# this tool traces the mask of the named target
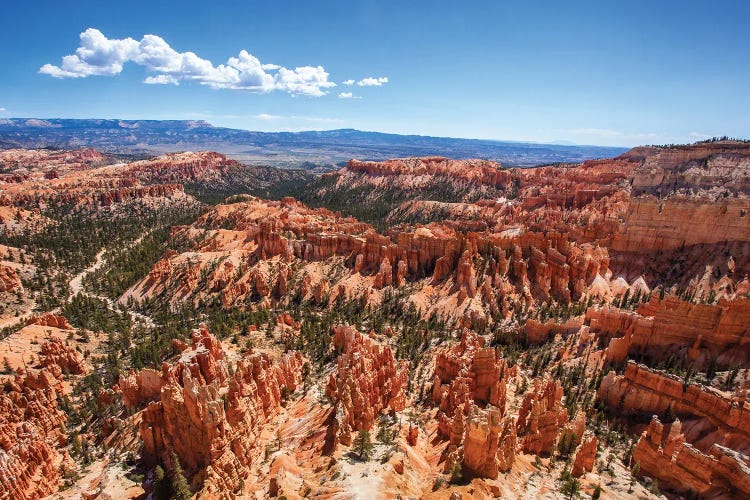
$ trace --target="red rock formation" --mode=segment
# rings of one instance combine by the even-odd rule
[[[410,446],[416,446],[419,434],[419,432],[418,428],[412,425],[410,425],[408,429],[407,438],[407,442],[408,442]]]
[[[144,369],[139,371],[131,371],[120,375],[118,387],[122,394],[125,407],[129,409],[133,409],[141,407],[146,404],[160,399],[161,389],[163,385],[162,373],[151,369]]]
[[[528,344],[533,345],[541,345],[556,334],[569,334],[578,331],[582,323],[580,319],[575,317],[568,320],[563,323],[559,323],[551,320],[544,323],[532,318],[526,320],[522,330]]]
[[[65,414],[58,409],[56,385],[60,382],[58,369],[45,368],[37,374],[17,375],[15,380],[6,385],[6,389],[0,396],[0,447],[2,454],[0,461],[0,484],[3,490],[3,495],[15,499],[33,499],[45,497],[57,491],[60,474],[59,462],[65,451],[66,438],[59,430],[64,427],[66,420]]]
[[[644,160],[636,169],[633,180],[633,192],[638,195],[646,193],[664,197],[674,193],[682,194],[692,192],[720,194],[728,192],[734,195],[741,194],[750,194],[750,148],[747,143],[731,141],[719,141],[654,149],[647,151],[643,148],[636,148],[627,154],[631,156],[643,155]]]
[[[20,279],[13,268],[2,264],[0,264],[0,292],[8,292],[23,289]]]
[[[514,422],[512,418],[502,418],[500,410],[491,406],[484,410],[475,405],[471,404],[464,422],[464,431],[462,443],[463,466],[467,472],[478,477],[497,478],[499,472],[507,472],[512,467],[515,457],[517,442]]]
[[[393,285],[393,273],[392,266],[390,262],[386,256],[382,261],[378,272],[375,277],[373,286],[377,289]]]
[[[142,416],[140,434],[143,441],[143,456],[148,460],[168,460],[170,451],[174,451],[188,474],[195,481],[203,484],[203,492],[209,495],[221,491],[234,491],[242,479],[247,476],[249,464],[257,450],[255,445],[261,426],[277,413],[282,401],[282,389],[293,391],[301,381],[302,358],[299,353],[287,353],[274,365],[266,353],[251,354],[238,361],[234,374],[230,378],[220,342],[203,329],[194,336],[192,349],[184,352],[174,365],[163,365],[162,384],[159,400],[148,404]]]
[[[681,421],[677,420],[669,426],[669,431],[665,433],[665,427],[655,415],[648,427],[643,433],[633,451],[633,460],[640,465],[641,473],[658,479],[661,484],[681,493],[691,493],[712,498],[737,498],[750,496],[750,471],[743,455],[721,445],[713,444],[707,454],[685,442],[685,436],[681,433]]]
[[[94,149],[88,148],[73,150],[25,149],[11,149],[0,151],[0,162],[8,169],[26,168],[35,171],[39,169],[52,171],[61,169],[70,170],[83,170],[102,163],[107,159],[100,153]],[[19,171],[16,175],[25,175]]]
[[[476,276],[471,253],[468,249],[464,252],[459,260],[456,272],[456,286],[459,287],[459,303],[463,301],[466,297],[472,298],[476,295],[477,287]]]
[[[311,296],[312,286],[335,289],[350,275],[358,273],[371,279],[369,288],[396,287],[430,274],[441,295],[456,294],[458,307],[468,298],[481,298],[471,301],[471,310],[461,311],[479,324],[486,323],[488,315],[498,312],[498,304],[505,304],[504,297],[522,297],[529,305],[537,298],[548,300],[552,298],[565,302],[581,297],[595,281],[608,273],[609,258],[606,249],[590,244],[575,244],[563,232],[529,232],[522,229],[498,233],[464,233],[443,225],[433,224],[411,230],[393,230],[390,237],[382,236],[365,224],[343,218],[323,209],[310,209],[297,202],[273,202],[254,199],[229,205],[220,205],[190,226],[179,229],[173,237],[189,241],[199,241],[191,252],[219,252],[252,263],[277,258],[283,262],[283,286],[289,295],[295,291],[286,285],[297,280],[301,296],[308,300],[314,296],[319,303],[326,290],[316,288]],[[153,295],[162,290],[165,282],[176,284],[169,291],[172,301],[210,299],[208,295],[217,294],[226,306],[249,299],[253,292],[264,299],[284,300],[284,294],[279,293],[279,278],[270,283],[266,262],[236,271],[233,263],[229,272],[224,269],[228,264],[209,269],[210,260],[186,266],[185,262],[194,262],[185,254],[168,256],[157,263],[150,274],[133,289],[137,295]],[[311,278],[307,270],[296,280],[293,269],[311,262],[326,260],[341,256],[349,271],[338,277],[339,283]],[[199,283],[200,275],[209,270],[213,277],[205,287]],[[422,311],[428,316],[434,312],[443,313],[438,305],[434,310]],[[503,316],[510,315],[510,309],[505,305],[502,311]]]
[[[571,471],[572,475],[578,478],[586,472],[592,472],[596,458],[598,441],[595,435],[588,435],[583,437],[581,443],[576,450]]]
[[[240,165],[237,161],[229,159],[223,154],[212,152],[204,151],[202,152],[188,152],[167,154],[155,159],[135,162],[128,164],[126,170],[128,174],[147,182],[157,182],[161,183],[170,182],[204,182],[217,180],[228,167],[235,167]]]
[[[601,309],[589,309],[586,314],[586,322],[597,336],[611,340],[607,349],[607,358],[615,362],[623,362],[627,355],[636,353],[653,360],[664,360],[675,354],[685,354],[696,369],[705,368],[714,356],[719,366],[741,365],[750,361],[750,331],[747,327],[750,322],[750,300],[740,297],[730,300],[720,299],[717,305],[688,303],[672,295],[662,299],[653,296],[648,303],[641,304],[636,313],[606,307]]]
[[[727,241],[750,241],[750,218],[743,214],[750,214],[750,198],[732,198],[714,201],[707,198],[677,197],[661,200],[652,196],[632,198],[622,230],[617,233],[612,244],[612,249],[621,252],[650,252],[674,250],[683,247],[706,243],[721,243]]]
[[[483,338],[466,329],[462,336],[461,342],[449,348],[440,349],[436,354],[432,397],[441,409],[438,418],[440,435],[449,439],[450,445],[446,452],[445,470],[450,471],[456,460],[461,460],[462,466],[473,474],[481,477],[496,478],[499,471],[508,471],[515,460],[516,440],[515,423],[509,418],[504,418],[507,379],[512,375],[504,360],[499,358],[494,348],[483,348]]]
[[[559,382],[552,379],[536,379],[534,390],[526,394],[519,412],[517,423],[518,434],[523,436],[522,445],[524,452],[538,454],[551,454],[557,441],[558,430],[568,422],[567,410],[561,403],[563,391]]]
[[[52,327],[62,329],[72,329],[72,327],[68,321],[64,316],[56,315],[52,313],[43,313],[45,314],[31,318],[26,324],[32,325],[36,325]]]
[[[40,357],[42,366],[49,367],[47,366],[56,365],[61,369],[63,373],[76,374],[82,374],[86,372],[86,369],[82,355],[72,347],[68,345],[61,339],[53,337],[41,345],[41,350]]]
[[[484,160],[452,160],[441,157],[424,157],[422,158],[409,158],[392,160],[381,162],[367,162],[355,160],[350,160],[342,173],[349,172],[365,174],[369,176],[407,176],[411,177],[428,176],[442,176],[475,184],[503,187],[510,183],[513,177],[510,170],[503,170],[499,164]]]
[[[736,443],[743,443],[743,451],[750,451],[750,403],[744,400],[738,400],[722,392],[693,383],[685,384],[682,379],[655,371],[633,362],[628,362],[624,375],[618,376],[612,371],[603,378],[597,396],[610,408],[617,411],[624,416],[635,413],[650,415],[665,415],[669,407],[676,415],[706,420],[715,429],[713,442]]]
[[[406,406],[405,391],[408,374],[408,370],[404,363],[397,363],[389,347],[381,345],[372,339],[347,326],[333,327],[333,346],[339,353],[336,372],[330,375],[326,388],[326,394],[335,401],[335,421],[333,431],[336,441],[346,445],[351,444],[351,433],[358,430],[371,429],[377,416],[388,411],[400,411]]]
[[[491,405],[499,408],[501,417],[505,414],[506,382],[511,373],[505,361],[499,357],[494,348],[483,348],[484,339],[470,330],[465,330],[459,344],[439,350],[435,356],[435,372],[432,395],[433,399],[447,416],[452,416],[455,409],[461,407],[470,400],[482,405]]]

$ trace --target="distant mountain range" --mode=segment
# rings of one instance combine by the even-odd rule
[[[261,132],[215,127],[204,121],[164,120],[68,119],[0,118],[0,148],[24,147],[29,148],[64,148],[93,147],[107,153],[130,154],[152,154],[188,150],[212,150],[224,153],[242,162],[283,167],[332,168],[352,158],[367,160],[380,160],[397,157],[436,155],[459,159],[480,158],[497,161],[506,166],[524,167],[559,162],[579,162],[587,159],[611,157],[621,154],[627,148],[480,140],[392,134],[345,129],[324,131],[288,132]]]

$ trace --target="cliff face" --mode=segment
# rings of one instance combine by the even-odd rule
[[[618,376],[611,372],[603,379],[598,392],[598,397],[610,408],[616,409],[624,414],[666,415],[669,409],[679,417],[709,421],[715,430],[712,442],[738,444],[742,452],[750,451],[750,403],[714,389],[707,388],[695,383],[686,384],[679,378],[663,374],[629,361],[624,375]]]
[[[389,347],[381,345],[350,327],[338,326],[333,329],[333,346],[339,354],[336,371],[330,375],[326,388],[326,394],[334,400],[334,419],[332,431],[335,441],[349,446],[352,441],[351,434],[355,431],[372,429],[377,417],[384,413],[403,410],[406,404],[405,391],[408,374],[407,367],[402,363],[397,363]]]
[[[607,244],[612,256],[613,272],[629,276],[643,275],[650,283],[659,283],[675,289],[687,289],[697,297],[706,296],[712,291],[732,297],[735,288],[749,274],[750,222],[750,149],[746,143],[721,141],[713,143],[700,143],[695,145],[645,149],[633,152],[631,158],[641,160],[632,177],[632,186],[625,214],[620,218],[619,227]]]
[[[650,194],[663,197],[673,193],[684,193],[696,190],[716,195],[725,193],[750,195],[750,148],[747,144],[728,141],[673,147],[653,151],[647,156],[635,173],[633,181],[633,191],[635,195]]]
[[[665,427],[655,415],[648,427],[643,433],[633,451],[633,460],[640,465],[642,471],[657,479],[664,485],[675,491],[683,493],[697,493],[705,497],[722,498],[736,498],[750,496],[750,472],[744,455],[718,444],[713,444],[707,454],[702,452],[685,441],[685,437],[681,432],[681,425],[679,419]]]
[[[586,314],[585,321],[596,336],[610,340],[606,351],[608,359],[615,362],[623,362],[629,354],[664,362],[669,356],[678,355],[685,356],[690,364],[699,369],[705,369],[713,358],[719,367],[746,364],[750,358],[750,332],[747,327],[750,321],[750,300],[739,297],[732,300],[719,299],[718,304],[692,304],[671,295],[661,299],[654,296],[649,302],[641,304],[635,313],[612,308],[589,309]]]
[[[694,383],[686,384],[680,379],[651,370],[644,366],[629,362],[624,375],[618,376],[611,372],[602,380],[597,397],[611,409],[625,416],[636,414],[653,415],[651,423],[641,436],[633,452],[633,461],[639,464],[641,472],[659,480],[661,484],[677,492],[698,494],[709,497],[747,496],[750,492],[750,473],[745,458],[750,450],[750,405],[744,397],[738,398]],[[660,421],[658,415],[675,415],[680,418],[665,427]]]
[[[203,151],[201,152],[187,152],[166,154],[155,159],[135,162],[128,164],[126,170],[128,174],[148,183],[177,183],[218,181],[230,168],[241,166],[237,161],[229,159],[223,154],[213,152]]]
[[[183,352],[179,360],[173,365],[164,365],[162,372],[162,385],[158,401],[149,403],[142,415],[140,431],[144,449],[143,455],[148,460],[170,461],[170,452],[174,452],[194,483],[209,491],[234,491],[248,472],[247,468],[257,450],[253,445],[263,425],[277,414],[282,402],[282,389],[293,391],[301,381],[302,357],[297,353],[289,353],[282,356],[278,363],[273,363],[268,355],[263,353],[250,354],[239,360],[233,375],[229,376],[223,350],[219,342],[204,329],[194,335],[192,348]]]
[[[612,249],[621,252],[665,252],[699,244],[714,244],[729,241],[748,241],[750,233],[750,198],[730,198],[713,201],[705,198],[678,196],[662,200],[652,196],[631,198],[626,218],[621,231],[616,234],[612,243]]]
[[[354,160],[350,160],[342,173],[349,172],[360,173],[372,176],[402,177],[402,182],[419,182],[419,178],[442,176],[458,181],[463,181],[478,185],[487,185],[497,187],[506,187],[514,177],[512,171],[503,168],[497,163],[484,160],[453,160],[441,157],[422,157],[391,160],[380,162],[370,162]]]

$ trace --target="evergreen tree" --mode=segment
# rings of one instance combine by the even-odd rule
[[[170,455],[169,474],[169,479],[171,484],[172,496],[171,498],[177,500],[189,500],[192,496],[190,489],[184,476],[183,471],[178,458],[173,450]]]
[[[369,460],[371,456],[374,446],[371,440],[370,433],[368,430],[362,429],[355,438],[353,442],[353,447],[359,457],[364,460]]]

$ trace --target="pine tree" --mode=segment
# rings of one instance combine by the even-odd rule
[[[579,495],[581,487],[579,480],[572,475],[568,474],[563,481],[560,492],[570,500]]]
[[[185,478],[177,455],[172,451],[170,455],[169,474],[169,478],[171,483],[172,499],[181,500],[189,500],[192,496],[192,494]]]
[[[368,430],[362,429],[355,438],[353,442],[353,446],[358,456],[364,460],[369,460],[371,456],[374,446],[371,440],[370,433]]]

